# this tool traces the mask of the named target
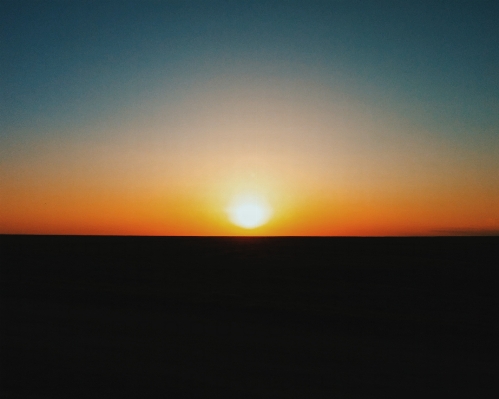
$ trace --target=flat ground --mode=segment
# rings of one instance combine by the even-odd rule
[[[493,332],[496,309],[496,269],[499,264],[499,238],[172,238],[0,236],[1,261],[1,398],[201,397],[260,398],[382,397],[392,393],[400,397],[420,397],[431,392],[451,396],[490,397],[491,389],[497,389],[499,370],[493,351],[498,345]]]

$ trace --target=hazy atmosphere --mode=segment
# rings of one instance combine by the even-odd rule
[[[1,1],[0,10],[0,233],[148,235],[415,235],[498,234],[499,225],[499,6],[487,1],[334,1],[320,2]]]

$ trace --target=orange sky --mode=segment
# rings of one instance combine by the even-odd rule
[[[374,115],[364,114],[361,104],[340,94],[326,93],[313,86],[307,88],[253,87],[205,85],[176,104],[151,104],[151,112],[121,121],[115,120],[49,139],[39,139],[13,150],[2,162],[0,229],[2,233],[68,234],[193,235],[393,235],[447,234],[463,231],[497,230],[499,226],[499,206],[498,161],[484,143],[473,151],[465,150],[444,137],[434,137],[385,112]],[[247,192],[262,195],[273,208],[273,217],[265,226],[250,230],[231,225],[225,210],[233,197]],[[172,131],[174,138],[164,136],[165,131]]]
[[[0,43],[3,55],[0,107],[0,234],[255,235],[398,235],[499,234],[499,89],[495,62],[497,22],[485,4],[442,5],[438,2],[426,2],[357,6],[350,2],[262,2],[258,7],[235,2],[221,6],[206,1],[193,8],[184,2],[110,3],[106,6],[76,2],[41,3],[35,9],[12,3],[0,17],[6,36]],[[251,231],[231,224],[227,210],[235,197],[247,194],[262,197],[273,210],[270,221]]]

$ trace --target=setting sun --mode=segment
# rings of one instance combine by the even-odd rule
[[[263,199],[253,196],[237,197],[230,205],[227,210],[231,222],[240,227],[248,229],[252,229],[260,226],[266,223],[270,218],[272,214],[272,211],[269,205]]]
[[[433,1],[416,1],[419,12],[406,5],[357,7],[351,2],[262,2],[262,6],[247,6],[238,1],[216,6],[210,2],[126,1],[109,0],[105,2],[52,2],[12,2],[0,12],[2,68],[0,119],[0,234],[194,236],[321,236],[498,235],[499,231],[499,145],[498,80],[490,56],[497,48],[495,11],[483,2],[445,6]]]

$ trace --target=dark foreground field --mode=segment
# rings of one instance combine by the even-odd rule
[[[495,272],[499,263],[499,238],[171,238],[0,236],[1,262],[1,398],[91,398],[148,397],[313,398],[384,397],[393,394],[401,398],[437,393],[449,397],[496,397],[498,374],[494,321],[497,312]]]

